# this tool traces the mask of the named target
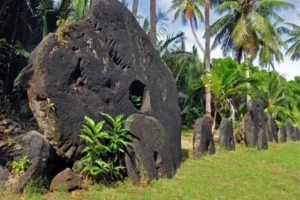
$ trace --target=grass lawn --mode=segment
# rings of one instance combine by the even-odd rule
[[[23,194],[15,195],[1,191],[0,200],[13,200],[17,199],[32,200],[46,199],[47,200],[65,200],[69,199],[88,200],[96,200],[113,199],[120,200],[124,199],[175,200],[221,200],[226,199],[230,200],[237,199],[242,200],[247,199],[256,200],[272,200],[276,199],[285,200],[300,200],[300,142],[289,142],[284,144],[269,144],[269,150],[263,151],[237,146],[235,151],[230,152],[217,149],[216,155],[203,157],[197,160],[192,160],[190,156],[181,165],[173,179],[164,179],[157,181],[152,181],[150,186],[135,186],[129,181],[117,184],[113,187],[107,187],[99,185],[94,186],[90,191],[82,190],[71,193],[61,192],[41,194],[32,190],[35,188],[27,188]],[[184,132],[182,138],[183,149],[185,153],[191,155],[192,141],[191,133]]]

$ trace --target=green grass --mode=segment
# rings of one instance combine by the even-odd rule
[[[152,181],[150,186],[139,187],[134,185],[129,181],[119,183],[112,187],[107,187],[100,185],[96,185],[89,191],[77,191],[70,194],[63,192],[42,194],[35,194],[30,191],[22,195],[13,195],[5,192],[1,199],[19,199],[23,197],[27,200],[37,200],[41,199],[54,200],[81,199],[84,200],[113,199],[120,200],[126,199],[169,200],[177,199],[184,200],[226,200],[242,199],[261,200],[272,200],[280,199],[297,200],[300,196],[300,142],[289,142],[284,144],[269,144],[269,150],[265,151],[238,146],[236,150],[230,152],[218,149],[217,154],[212,156],[203,157],[197,160],[193,160],[190,158],[183,162],[173,179],[164,179],[157,181]],[[191,141],[191,134],[186,133],[183,137],[183,141],[187,142]],[[186,147],[190,151],[191,145]]]

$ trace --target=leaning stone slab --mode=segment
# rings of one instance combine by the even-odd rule
[[[297,136],[295,134],[295,130],[292,124],[288,121],[285,123],[286,134],[287,136],[287,140],[291,141],[295,141],[297,140]]]
[[[267,116],[266,130],[268,138],[269,143],[270,142],[274,142],[274,140],[277,144],[278,142],[278,131],[276,127],[275,120],[271,117],[273,116]]]
[[[224,118],[221,122],[220,129],[219,127],[220,142],[220,146],[228,150],[235,150],[235,146],[233,130],[233,126],[231,120],[225,119]]]
[[[201,118],[200,118],[196,120],[195,126],[193,134],[193,157],[196,158],[200,157],[208,153],[210,154],[214,154],[216,150],[215,149],[215,144],[213,138],[213,136],[211,130],[211,124],[207,121]]]
[[[258,99],[251,99],[248,103],[247,108],[247,112],[244,119],[245,133],[245,142],[246,146],[253,147],[258,147],[258,149],[268,149],[268,144],[266,130],[266,117],[264,113],[264,105],[262,101]]]
[[[166,177],[172,177],[175,172],[177,163],[176,158],[177,156],[173,150],[172,152],[172,145],[174,144],[175,140],[167,134],[164,128],[160,122],[153,117],[142,114],[134,114],[128,117],[127,119],[133,121],[125,126],[130,131],[132,140],[132,145],[128,148],[126,156],[126,165],[127,171],[130,177],[138,184],[144,177],[148,180],[165,176]]]

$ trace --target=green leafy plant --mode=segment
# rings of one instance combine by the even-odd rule
[[[67,25],[73,22],[74,21],[70,18],[64,19],[62,18],[60,16],[56,22],[56,24],[58,27],[62,27]]]
[[[140,96],[135,96],[134,94],[132,97],[131,95],[131,100],[134,105],[136,106],[134,107],[140,108],[142,104],[142,100]]]
[[[21,158],[19,158],[21,159],[17,161],[13,161],[11,165],[13,170],[14,174],[19,174],[19,173],[24,171],[29,167],[30,161],[28,157],[29,156],[25,156]]]
[[[47,99],[47,107],[52,110],[55,111],[55,103],[51,102],[51,101],[48,97]]]
[[[114,118],[108,114],[104,113],[100,113],[105,119],[105,121],[101,121],[97,123],[92,119],[86,116],[85,117],[84,124],[82,127],[80,137],[84,143],[84,147],[82,153],[86,155],[81,159],[84,165],[82,172],[83,173],[94,178],[101,176],[105,180],[107,177],[109,175],[114,178],[120,174],[120,171],[124,169],[122,158],[123,153],[125,148],[130,145],[128,131],[123,126],[127,123],[131,121],[127,120],[123,120],[124,115],[118,115]],[[103,130],[104,123],[107,122],[108,126],[108,130]]]

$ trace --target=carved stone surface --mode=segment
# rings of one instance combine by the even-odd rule
[[[224,118],[221,122],[220,128],[219,128],[220,146],[223,147],[228,150],[233,150],[235,149],[235,145],[233,131],[233,126],[231,120],[225,119]]]
[[[89,13],[85,19],[59,29],[57,34],[49,34],[38,46],[33,52],[30,59],[32,74],[28,94],[30,107],[40,127],[51,144],[60,155],[73,162],[77,160],[80,155],[79,148],[81,144],[79,133],[85,114],[96,121],[103,120],[98,113],[103,112],[113,115],[122,113],[127,117],[134,113],[139,113],[154,117],[161,126],[169,142],[170,159],[174,162],[174,169],[180,165],[181,157],[181,121],[176,84],[169,69],[165,65],[152,45],[148,37],[139,25],[129,10],[117,0],[95,0]],[[49,107],[49,101],[55,105]]]
[[[128,148],[126,162],[126,166],[128,174],[132,177],[135,182],[139,182],[142,177],[140,177],[144,174],[148,177],[143,177],[149,179],[159,178],[163,176],[172,177],[176,169],[179,164],[176,160],[177,156],[173,150],[172,152],[172,146],[174,142],[173,138],[169,136],[166,132],[164,128],[159,121],[152,117],[141,114],[134,114],[127,118],[133,122],[126,125],[126,127],[132,135],[132,146]]]
[[[196,120],[195,126],[193,134],[193,157],[196,158],[200,157],[208,152],[210,154],[214,154],[216,150],[215,149],[215,144],[213,138],[213,136],[211,130],[211,123],[209,123],[209,121],[200,118]]]
[[[268,138],[269,143],[274,141],[278,143],[278,131],[276,127],[275,121],[271,116],[267,116],[266,130]]]
[[[268,149],[268,144],[266,130],[266,117],[264,113],[264,106],[262,101],[258,99],[251,99],[248,103],[247,108],[247,112],[244,119],[245,133],[245,144],[250,147],[258,147],[258,149]]]

